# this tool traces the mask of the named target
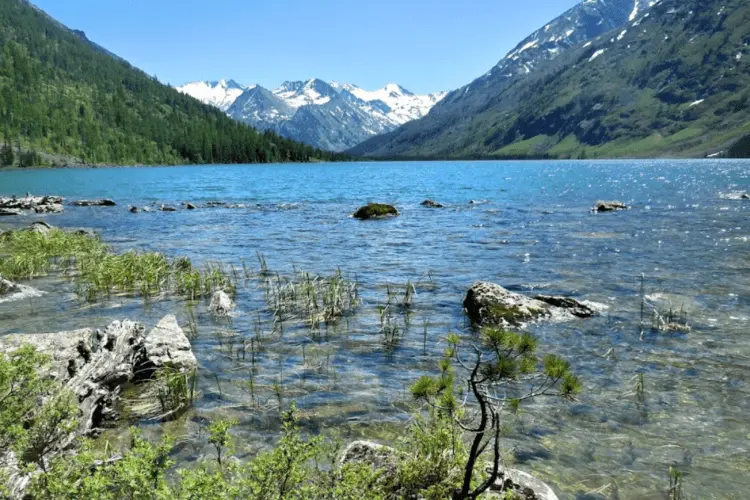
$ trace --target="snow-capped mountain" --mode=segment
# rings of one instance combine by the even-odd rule
[[[487,123],[476,126],[470,125],[475,118],[491,109],[501,113],[512,110],[518,103],[518,89],[522,89],[529,76],[533,76],[539,72],[554,71],[561,63],[561,55],[603,34],[644,16],[658,0],[580,0],[577,4],[527,37],[519,43],[489,71],[467,85],[451,92],[440,100],[424,118],[408,122],[402,127],[382,137],[373,138],[351,150],[352,154],[360,156],[433,156],[446,155],[481,140],[473,135],[480,128],[485,127]]]
[[[233,81],[205,82],[193,82],[177,88],[182,92],[223,110],[231,117],[263,130],[270,129],[286,137],[325,149],[339,151],[350,148],[374,136],[391,131],[403,124],[422,117],[448,93],[443,92],[418,96],[396,84],[389,84],[380,90],[368,91],[354,85],[335,82],[327,83],[317,78],[304,81],[288,81],[272,91],[257,85],[244,87]]]
[[[180,87],[175,87],[178,91],[191,96],[205,103],[226,111],[235,101],[248,87],[243,86],[232,80],[222,80],[211,82],[200,81],[188,83]]]

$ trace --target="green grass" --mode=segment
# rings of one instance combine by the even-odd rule
[[[132,251],[117,255],[98,238],[85,235],[53,229],[46,234],[25,230],[19,230],[3,233],[0,237],[0,275],[12,280],[30,279],[54,273],[66,274],[76,278],[78,295],[89,302],[115,294],[122,294],[147,298],[163,293],[174,293],[193,299],[209,295],[219,288],[233,292],[234,286],[228,273],[217,265],[208,265],[202,270],[194,268],[189,259],[181,257],[172,260],[160,253]]]
[[[548,136],[542,135],[538,135],[536,136],[525,140],[512,143],[493,152],[492,155],[507,156],[516,156],[533,155],[543,151],[544,148],[554,139]]]

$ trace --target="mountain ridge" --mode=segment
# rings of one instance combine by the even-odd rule
[[[192,82],[176,88],[181,92],[190,95],[227,113],[230,117],[263,130],[271,130],[283,136],[329,150],[340,151],[350,148],[371,137],[393,130],[403,124],[423,116],[448,93],[442,92],[420,95],[414,94],[398,84],[390,83],[374,91],[369,91],[354,85],[311,78],[307,80],[286,81],[272,91],[256,85],[246,87],[236,84],[242,91],[228,86],[225,80],[214,82]],[[302,109],[308,106],[317,107],[322,109]]]
[[[675,1],[661,0],[633,16],[633,21],[575,47],[557,61],[528,78],[515,80],[492,94],[473,113],[457,117],[450,109],[441,117],[445,106],[439,105],[424,119],[407,124],[395,132],[369,141],[349,151],[356,156],[437,157],[634,157],[677,156],[698,157],[725,153],[737,139],[750,131],[746,118],[750,103],[750,74],[748,70],[750,34],[750,6],[740,0]],[[437,117],[457,124],[443,129],[433,126]]]

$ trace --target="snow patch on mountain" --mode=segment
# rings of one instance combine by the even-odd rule
[[[249,88],[239,84],[232,80],[228,80],[222,80],[211,82],[199,81],[186,83],[185,85],[175,88],[180,92],[191,96],[205,103],[226,111],[244,91]]]

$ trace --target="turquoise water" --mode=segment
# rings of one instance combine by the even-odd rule
[[[338,268],[358,281],[363,302],[356,314],[318,333],[293,322],[274,332],[260,279],[241,280],[237,300],[240,314],[230,321],[215,321],[206,311],[206,304],[171,300],[149,303],[121,298],[93,306],[78,303],[71,284],[52,277],[28,283],[49,293],[22,303],[0,303],[0,333],[49,331],[105,325],[112,319],[131,318],[153,326],[164,313],[173,312],[186,326],[191,305],[198,317],[198,334],[192,345],[201,365],[201,399],[187,419],[170,425],[184,435],[179,457],[190,461],[202,452],[201,420],[229,413],[241,421],[237,433],[252,450],[273,441],[279,426],[275,383],[283,387],[282,402],[297,401],[312,432],[336,427],[347,437],[365,436],[391,440],[408,419],[408,384],[422,374],[434,371],[449,331],[473,336],[462,315],[462,296],[475,280],[490,280],[516,291],[571,295],[607,306],[600,318],[530,325],[544,351],[555,351],[571,361],[587,388],[577,403],[540,400],[528,406],[506,442],[507,461],[548,481],[562,498],[663,498],[670,464],[685,473],[685,489],[691,498],[744,498],[750,489],[750,407],[748,319],[750,315],[749,202],[729,198],[731,193],[750,190],[750,162],[708,161],[461,162],[42,170],[0,172],[0,194],[61,194],[69,199],[111,197],[117,208],[66,208],[63,215],[0,220],[0,228],[43,219],[58,226],[95,228],[116,249],[148,249],[231,266],[258,268],[256,252],[263,252],[271,272],[287,276],[300,269],[328,275]],[[386,302],[387,286],[403,288],[408,279],[418,284],[412,316],[396,318],[404,335],[396,345],[385,345],[376,308]],[[663,333],[640,328],[641,274],[646,294],[654,307],[686,310],[691,331]],[[202,203],[216,200],[247,207],[130,214],[127,205]],[[348,216],[368,200],[394,203],[402,213],[397,219],[361,222]],[[237,355],[237,347],[261,329],[265,342],[254,363]],[[634,206],[630,211],[596,215],[588,212],[596,199],[617,199]],[[631,394],[638,374],[644,373],[646,395],[643,403]],[[433,211],[418,204],[427,197],[447,205]]]

